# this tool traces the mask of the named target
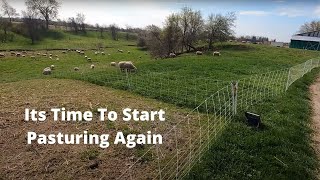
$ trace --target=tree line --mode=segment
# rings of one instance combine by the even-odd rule
[[[208,49],[213,49],[213,42],[222,42],[234,37],[233,27],[235,27],[235,23],[236,17],[235,13],[231,12],[225,15],[219,14],[210,14],[205,20],[200,11],[194,10],[188,7],[183,7],[179,13],[173,13],[167,17],[162,28],[155,25],[149,25],[139,33],[138,42],[138,46],[148,48],[153,56],[162,58],[166,57],[171,53],[177,54],[187,52]]]

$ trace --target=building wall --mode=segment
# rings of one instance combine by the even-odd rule
[[[319,42],[309,41],[292,40],[291,40],[290,47],[291,48],[305,49],[312,50],[320,50],[320,44]]]

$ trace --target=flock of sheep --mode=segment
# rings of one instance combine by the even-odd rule
[[[115,67],[119,67],[120,71],[123,72],[135,72],[137,69],[134,65],[132,61],[122,61],[118,62],[111,62],[110,65],[111,66]],[[49,57],[49,59],[53,59],[54,58],[59,61],[59,56],[46,53],[38,53],[34,53],[29,57],[32,59],[36,59],[37,57],[36,55],[44,57]],[[26,51],[18,52],[14,52],[12,51],[10,52],[11,56],[22,57],[26,57],[27,53]],[[47,67],[43,69],[43,74],[46,75],[50,75],[53,69],[54,71],[55,67],[54,64],[49,67]],[[74,50],[74,51],[80,55],[84,56],[85,59],[89,62],[91,62],[91,58],[87,56],[84,50]],[[213,56],[221,56],[221,53],[217,51],[213,51]],[[94,54],[97,55],[102,54],[100,55],[105,55],[105,52],[95,51]],[[175,58],[177,54],[173,53],[170,53],[169,56],[171,58]],[[69,52],[73,50],[68,49],[61,52],[65,54]],[[196,51],[196,55],[201,55],[204,53],[201,51]],[[0,53],[0,58],[5,57],[6,57],[6,54],[2,53]],[[78,71],[81,69],[78,67],[74,67],[74,71]],[[90,68],[93,69],[95,68],[95,65],[91,63]],[[116,50],[120,53],[124,53],[124,51],[120,49]],[[126,52],[129,54],[132,52],[128,51]],[[112,54],[108,54],[109,57]]]
[[[132,62],[133,61],[121,61],[117,63],[115,62],[111,62],[110,65],[116,67],[118,66],[122,73],[123,72],[135,72],[137,68],[136,68]],[[56,67],[53,65],[49,66],[51,67],[47,67],[43,69],[43,74],[46,75],[50,75],[52,71]],[[85,59],[89,62],[91,62],[92,59],[85,54],[85,51],[81,50],[75,50],[75,52],[79,54],[84,56]],[[105,52],[101,52],[97,51],[93,53],[96,55],[102,54],[100,55],[105,55]],[[94,69],[96,65],[92,64],[90,65],[90,69]],[[74,71],[78,71],[81,69],[78,67],[74,67]],[[66,51],[62,51],[63,55],[72,50],[68,50]],[[118,49],[118,52],[123,53],[123,50]],[[130,51],[126,52],[129,54],[130,54]],[[108,54],[109,57],[112,54]]]

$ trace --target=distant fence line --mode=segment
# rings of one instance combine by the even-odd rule
[[[143,155],[139,157],[123,172],[119,175],[118,179],[138,179],[148,174],[148,178],[157,179],[183,179],[190,171],[197,161],[201,160],[202,155],[218,137],[237,113],[245,111],[251,106],[282,94],[297,80],[313,69],[320,66],[320,58],[315,58],[287,69],[283,69],[260,74],[252,75],[247,78],[231,82],[202,79],[194,80],[178,77],[165,77],[159,76],[155,73],[148,73],[147,77],[127,73],[110,75],[100,74],[93,76],[88,75],[80,76],[76,74],[71,78],[86,80],[94,83],[129,90],[153,98],[159,99],[179,105],[186,105],[195,108],[188,113],[185,117],[173,120],[163,133],[163,144],[150,146]],[[144,162],[143,159],[151,154],[153,161]],[[157,132],[156,125],[152,131]],[[150,168],[144,169],[140,169],[141,166]]]

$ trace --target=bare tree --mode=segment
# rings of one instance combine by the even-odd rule
[[[173,14],[169,16],[168,17],[165,23],[163,35],[165,45],[166,45],[167,54],[169,54],[173,52],[174,52],[175,54],[179,47],[181,42],[182,32],[180,27],[179,26],[179,21],[180,19],[178,14]]]
[[[68,20],[68,24],[70,25],[70,29],[73,31],[75,31],[73,32],[77,34],[79,30],[79,28],[75,18],[74,17],[70,17]]]
[[[168,56],[166,47],[164,44],[163,40],[163,36],[162,29],[157,26],[153,25],[150,25],[146,27],[146,44],[150,52],[153,57],[159,57],[163,58],[167,56],[167,54]]]
[[[27,31],[27,33],[31,41],[33,45],[38,38],[39,23],[40,24],[38,17],[38,13],[34,11],[30,10],[26,10],[28,11],[22,11],[23,19],[23,23]]]
[[[188,7],[184,7],[180,13],[180,27],[182,31],[182,40],[181,46],[182,44],[182,52],[184,48],[185,49],[188,51],[192,50],[190,49],[196,50],[195,44],[197,41],[197,39],[202,30],[203,26],[203,19],[200,11],[194,11],[190,8]]]
[[[75,21],[76,19],[76,22],[80,28],[80,29],[84,34],[86,32],[85,25],[85,20],[86,18],[84,14],[82,13],[77,13],[76,17]]]
[[[12,22],[11,24],[9,20],[8,22],[8,19],[1,17],[0,18],[0,27],[3,31],[4,32],[2,36],[1,37],[1,41],[3,42],[7,42],[8,36],[8,32],[12,24]]]
[[[57,1],[59,0],[26,0],[25,3],[29,11],[35,11],[39,13],[44,19],[46,23],[46,28],[48,31],[49,27],[49,21],[56,18],[58,14],[58,10],[60,6],[60,2]]]
[[[2,3],[1,8],[3,12],[3,15],[8,17],[9,19],[10,24],[12,22],[12,18],[17,16],[19,15],[16,10],[15,8],[14,8],[9,4],[8,3],[6,0],[2,0]]]
[[[316,31],[320,31],[320,21],[312,20],[314,21],[304,23],[300,28],[300,31],[298,32],[303,33]]]
[[[119,29],[117,25],[116,24],[112,24],[111,26],[110,24],[109,30],[110,28],[112,39],[114,40],[118,40],[118,31]]]
[[[234,32],[233,32],[232,28],[236,25],[234,25],[236,18],[236,17],[235,13],[231,12],[224,16],[220,14],[215,15],[213,14],[209,14],[207,22],[205,26],[205,31],[207,35],[208,39],[208,45],[209,49],[212,49],[214,40],[215,41],[225,41],[232,36]]]

